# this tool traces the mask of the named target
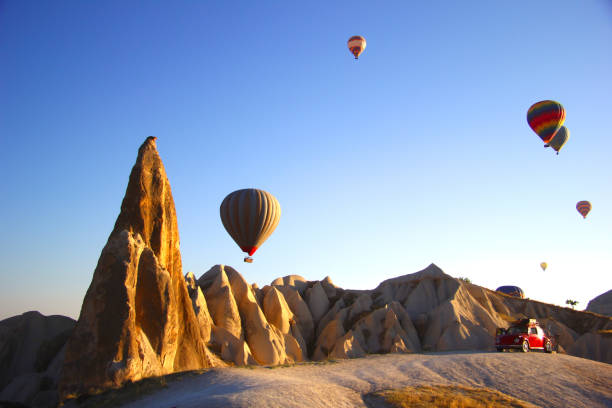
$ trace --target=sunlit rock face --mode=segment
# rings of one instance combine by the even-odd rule
[[[285,298],[280,291],[268,285],[261,290],[261,296],[257,296],[256,290],[233,268],[223,265],[216,265],[198,279],[198,284],[205,296],[214,325],[212,342],[217,350],[221,350],[221,356],[224,360],[240,365],[248,364],[275,365],[302,361],[307,354],[306,346],[294,316]],[[232,350],[237,350],[238,356],[233,355]]]
[[[211,317],[215,326],[224,328],[229,333],[241,340],[243,336],[242,322],[236,301],[227,275],[221,264],[212,268],[198,279],[198,284],[205,296]]]
[[[120,385],[128,381],[185,370],[211,367],[219,362],[206,347],[205,330],[200,327],[203,323],[197,317],[183,277],[176,214],[170,186],[164,167],[157,151],[155,137],[149,137],[139,149],[137,159],[131,173],[119,216],[98,261],[90,286],[86,294],[75,330],[68,342],[60,383],[60,395],[64,398]]]
[[[314,339],[314,323],[311,312],[306,303],[300,295],[299,291],[290,286],[272,286],[281,293],[293,316],[293,321],[291,325],[296,324],[304,341],[305,345],[311,344]]]
[[[612,289],[604,293],[591,300],[588,304],[586,310],[591,312],[600,314],[608,316],[612,316]]]
[[[312,316],[315,323],[318,323],[328,310],[330,306],[329,299],[321,283],[322,282],[315,282],[312,286],[306,289],[305,295],[305,299],[310,310]]]
[[[211,338],[212,324],[212,319],[209,312],[206,300],[201,290],[196,281],[195,276],[191,271],[185,277],[189,295],[191,299],[198,323],[199,328],[204,342],[208,342]]]

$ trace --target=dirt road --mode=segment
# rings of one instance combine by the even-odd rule
[[[167,388],[124,406],[128,408],[171,408],[222,407],[368,407],[363,398],[365,394],[379,390],[419,384],[442,385],[458,384],[476,387],[489,387],[541,407],[612,407],[612,365],[565,355],[537,353],[456,352],[447,353],[376,355],[358,359],[319,364],[309,363],[290,367],[213,369],[197,376],[189,376],[169,383]]]

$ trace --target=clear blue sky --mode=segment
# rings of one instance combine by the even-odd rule
[[[566,298],[577,299],[581,310],[590,299],[612,288],[612,130],[612,2],[604,0],[418,2],[140,1],[0,1],[0,170],[2,178],[0,253],[0,319],[30,310],[76,317],[99,256],[116,219],[138,148],[148,135],[154,135],[171,184],[178,215],[184,271],[200,275],[218,262],[235,266],[248,280],[262,286],[279,276],[298,274],[312,280],[328,276],[343,288],[374,288],[381,280],[417,271],[434,262],[450,275],[468,277],[475,283],[493,289],[503,284],[519,284],[531,299],[564,305]],[[220,222],[219,205],[227,193],[250,186],[274,193],[282,207],[281,224],[248,265]],[[526,111],[536,100],[555,99],[565,105],[571,138],[557,157],[526,124]],[[346,47],[347,38],[357,33],[367,38],[367,49],[356,62]],[[594,209],[585,221],[574,209],[578,200],[591,200]],[[546,273],[539,269],[541,260],[549,263]]]

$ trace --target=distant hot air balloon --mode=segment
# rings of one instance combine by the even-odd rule
[[[496,289],[497,292],[499,292],[512,296],[518,297],[522,299],[525,297],[524,294],[523,290],[519,287],[515,286],[501,286]]]
[[[565,117],[565,111],[562,105],[557,102],[549,100],[545,100],[533,104],[529,109],[527,115],[527,120],[529,125],[545,143],[549,143],[554,136],[563,124]]]
[[[543,271],[545,271],[547,268],[547,263],[545,262],[541,262],[540,265]]]
[[[349,38],[348,43],[348,47],[351,52],[355,57],[357,60],[361,53],[365,50],[366,46],[366,41],[364,37],[360,36],[353,36]]]
[[[590,202],[588,201],[580,201],[576,204],[576,208],[579,213],[584,217],[582,218],[586,218],[592,207]]]
[[[557,153],[557,155],[566,142],[568,141],[570,134],[569,130],[565,126],[561,126],[561,127],[545,147],[551,146]]]
[[[280,205],[276,198],[271,194],[262,190],[250,188],[235,191],[226,196],[220,207],[220,214],[223,225],[229,234],[243,251],[252,256],[266,239],[270,236],[277,226],[281,215]],[[252,258],[246,257],[245,262],[252,262]]]

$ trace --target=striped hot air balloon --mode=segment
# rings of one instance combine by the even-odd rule
[[[348,48],[354,56],[356,60],[365,49],[366,47],[366,41],[364,37],[360,36],[353,36],[349,38],[348,43]]]
[[[576,208],[579,213],[584,217],[582,218],[586,218],[592,207],[590,202],[588,201],[580,201],[576,204]]]
[[[220,214],[223,225],[229,234],[243,251],[252,256],[272,233],[278,225],[281,214],[280,204],[272,194],[262,190],[250,188],[235,191],[226,196],[220,207]],[[252,262],[252,258],[245,258],[245,262]]]
[[[557,155],[566,142],[568,141],[570,134],[569,130],[565,126],[561,126],[561,127],[553,137],[546,147],[551,146],[557,153]]]
[[[549,100],[545,100],[533,104],[529,109],[527,115],[527,120],[529,125],[534,131],[545,143],[549,143],[554,136],[563,124],[565,117],[565,111],[562,105],[555,101]]]

